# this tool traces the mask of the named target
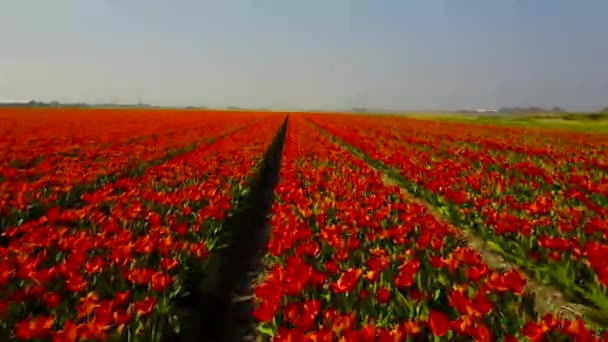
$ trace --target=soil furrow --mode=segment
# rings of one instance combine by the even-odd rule
[[[287,122],[287,117],[264,155],[261,166],[249,186],[249,191],[235,209],[224,221],[219,245],[224,247],[218,249],[216,253],[210,256],[209,263],[191,271],[189,294],[183,301],[184,309],[189,317],[186,330],[180,334],[179,341],[243,341],[252,339],[255,335],[255,323],[250,315],[253,308],[251,282],[260,265],[268,236],[267,218],[272,204],[274,188],[278,182],[278,178]]]

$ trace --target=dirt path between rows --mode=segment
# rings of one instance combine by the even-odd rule
[[[173,340],[183,342],[206,341],[239,342],[256,340],[256,324],[251,313],[254,307],[252,282],[259,271],[269,233],[268,218],[274,198],[274,189],[278,182],[288,117],[276,132],[272,143],[267,148],[255,175],[249,182],[247,192],[239,202],[224,219],[218,242],[219,247],[213,251],[204,264],[192,266],[186,274],[184,284],[186,296],[180,299],[181,309],[184,313],[185,322],[179,335]]]
[[[344,149],[363,161],[371,168],[382,175],[382,180],[386,185],[399,187],[407,199],[422,205],[439,221],[445,223],[455,228],[456,233],[460,235],[467,246],[477,252],[490,269],[499,272],[504,272],[517,267],[490,249],[485,241],[467,230],[456,227],[441,215],[433,206],[411,194],[400,184],[403,180],[390,176],[387,170],[392,169],[386,166],[384,170],[374,166],[371,162],[373,159],[354,147],[344,142],[313,123],[308,123],[312,125],[339,147]],[[533,297],[535,313],[541,317],[545,314],[552,313],[559,319],[566,319],[573,320],[580,316],[584,321],[587,328],[598,329],[603,327],[596,322],[585,319],[593,309],[583,305],[567,301],[559,290],[551,286],[541,284],[534,280],[525,272],[518,269],[526,277],[525,295]]]

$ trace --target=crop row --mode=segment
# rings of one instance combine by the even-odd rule
[[[384,185],[381,174],[333,143],[302,118],[294,115],[290,119],[286,137],[280,183],[276,189],[277,200],[273,206],[271,220],[272,233],[264,260],[265,270],[254,289],[257,305],[253,315],[259,323],[258,330],[263,339],[278,341],[403,341],[428,337],[488,341],[496,339],[515,340],[527,336],[536,340],[541,336],[547,335],[589,338],[593,334],[584,328],[581,321],[558,321],[552,314],[537,318],[532,304],[525,293],[526,279],[516,270],[497,272],[490,269],[476,252],[467,247],[458,232],[451,226],[439,221],[423,206],[406,198],[397,186]]]
[[[23,151],[23,147],[31,144],[16,144],[19,158],[7,160],[0,167],[0,214],[9,218],[0,222],[0,228],[41,214],[48,206],[56,204],[64,206],[73,204],[82,192],[88,191],[118,177],[127,177],[138,174],[145,168],[165,160],[176,154],[187,152],[199,144],[206,144],[216,138],[262,119],[265,115],[246,115],[230,117],[192,112],[174,119],[169,115],[143,116],[139,125],[127,124],[122,129],[110,130],[113,140],[107,142],[102,134],[89,128],[76,131],[54,130],[68,124],[60,118],[55,118],[59,123],[45,126],[48,131],[23,133],[24,137],[32,137],[35,146]],[[67,138],[48,146],[43,143],[55,134],[66,134]],[[106,114],[111,123],[120,123],[121,119],[113,117],[117,114],[111,111]],[[3,159],[16,158],[10,156],[12,150],[8,149],[2,152]],[[136,113],[123,113],[127,116],[132,115],[134,120],[141,116]],[[105,123],[102,116],[92,123]],[[155,117],[159,122],[153,124],[146,122]],[[23,165],[15,165],[16,160],[27,163]],[[104,132],[107,128],[103,126],[97,131]],[[10,141],[11,136],[4,136],[5,141]],[[189,117],[191,122],[185,121]]]
[[[586,135],[567,132],[550,132],[528,129],[528,130],[459,124],[449,125],[440,122],[400,120],[381,120],[383,128],[391,133],[382,135],[387,138],[400,140],[418,148],[433,150],[445,155],[458,154],[461,158],[466,157],[470,161],[498,164],[504,168],[509,168],[509,163],[528,177],[533,176],[549,184],[558,182],[572,192],[583,192],[576,198],[593,211],[599,211],[602,204],[602,197],[608,196],[608,140],[602,135]]]
[[[14,109],[2,108],[0,112],[0,148],[3,152],[0,156],[0,165],[11,164],[24,171],[42,156],[46,157],[71,152],[77,149],[93,146],[99,148],[132,142],[147,136],[159,135],[164,133],[178,135],[193,129],[200,129],[201,125],[211,124],[228,116],[223,112],[202,111],[120,109],[122,110],[88,109]],[[256,112],[231,112],[229,117],[235,121],[268,114]]]
[[[560,162],[568,164],[579,164],[588,168],[595,168],[599,170],[608,171],[608,140],[604,135],[596,134],[584,134],[566,131],[552,131],[519,127],[498,126],[427,120],[421,120],[398,118],[380,118],[383,127],[398,137],[403,135],[413,144],[435,147],[438,141],[446,143],[446,147],[455,145],[462,146],[470,145],[483,147],[485,151],[514,152],[541,159],[548,162]],[[355,121],[368,121],[370,118],[355,118]]]
[[[269,116],[264,120],[208,145],[203,145],[146,170],[138,177],[120,179],[85,194],[83,206],[69,208],[53,207],[41,217],[9,228],[2,234],[8,242],[0,251],[0,335],[18,339],[42,338],[59,341],[94,340],[109,338],[155,341],[177,334],[183,325],[175,304],[183,291],[184,274],[193,263],[205,258],[217,247],[215,243],[226,211],[244,190],[245,179],[252,173],[283,119],[279,116]]]
[[[426,147],[419,144],[415,135],[425,135],[428,127],[413,120],[395,136],[390,125],[382,120],[358,119],[351,121],[338,116],[320,118],[311,116],[311,120],[346,143],[368,155],[390,172],[394,168],[399,174],[394,174],[410,192],[434,205],[457,226],[469,229],[485,240],[493,242],[492,248],[542,282],[557,285],[571,300],[591,306],[596,313],[594,319],[605,323],[608,316],[608,264],[603,256],[608,250],[608,199],[605,193],[586,195],[568,180],[567,171],[560,168],[540,167],[535,157],[513,156],[511,150],[500,152],[482,145],[469,148],[449,139],[430,141]],[[603,186],[589,186],[587,190],[604,188],[607,183],[599,183]],[[553,163],[576,165],[557,160]],[[568,142],[576,147],[576,141]]]

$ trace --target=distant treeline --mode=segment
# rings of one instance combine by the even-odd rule
[[[523,114],[528,113],[543,112],[562,113],[566,111],[560,107],[554,107],[550,109],[544,108],[542,107],[532,106],[530,107],[504,107],[499,109],[498,112],[502,113],[513,114],[517,114],[521,113]]]
[[[528,107],[502,107],[495,112],[498,114],[521,115],[525,115],[527,116],[536,114],[559,115],[560,117],[564,117],[568,115],[574,115],[578,117],[581,115],[588,115],[586,114],[573,114],[565,110],[560,107],[546,108],[535,106]],[[607,107],[594,113],[596,114],[587,114],[592,116],[597,114],[598,113],[608,113],[608,107]],[[478,111],[472,110],[459,110],[455,112],[462,113],[475,113]]]
[[[570,113],[563,115],[559,116],[559,118],[564,120],[579,121],[583,120],[584,121],[593,121],[608,120],[608,110],[603,111],[605,112],[595,113]]]
[[[0,108],[71,108],[174,108],[197,109],[205,109],[208,107],[200,106],[171,107],[158,106],[146,104],[126,104],[106,103],[98,104],[76,103],[61,103],[57,101],[45,102],[32,100],[28,102],[12,102],[0,103]]]
[[[46,102],[33,100],[28,102],[12,102],[0,103],[0,108],[13,108],[17,107],[28,108],[174,108],[197,109],[206,109],[209,107],[201,106],[158,106],[146,104],[124,104],[106,103],[98,104],[76,103],[63,103],[56,101]],[[591,114],[573,114],[557,106],[549,109],[537,106],[532,106],[528,107],[503,107],[494,112],[494,115],[498,114],[517,115],[555,115],[565,118],[570,115],[576,116],[578,119],[582,115],[604,117],[608,111],[608,107]],[[370,109],[362,107],[350,108],[350,113],[366,113],[370,112],[385,113],[400,112],[393,110]],[[264,108],[245,108],[234,106],[227,106],[226,109],[231,110],[269,110]],[[455,110],[456,113],[480,114],[478,110],[470,110]],[[323,110],[311,110],[322,112]]]
[[[144,104],[115,104],[111,103],[103,104],[72,103],[61,103],[57,101],[46,102],[31,100],[33,101],[26,102],[0,103],[0,107],[9,107],[14,108],[14,107],[37,108],[97,108],[101,107],[120,108],[154,108],[155,106]]]
[[[157,109],[166,108],[178,108],[196,110],[209,109],[205,106],[160,106],[145,104],[126,104],[106,103],[98,104],[76,103],[63,103],[56,101],[46,102],[33,100],[28,102],[10,102],[0,103],[0,108],[78,108],[159,108]],[[225,108],[231,110],[258,110],[263,111],[269,109],[256,109],[244,108],[233,106],[229,106]]]
[[[519,114],[526,115],[532,113],[561,113],[566,112],[562,108],[558,107],[554,107],[550,109],[534,106],[528,107],[502,107],[495,111],[495,113],[504,114]],[[475,110],[460,110],[456,112],[463,113],[475,113],[479,111]]]

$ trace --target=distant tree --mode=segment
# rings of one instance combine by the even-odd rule
[[[541,107],[536,106],[532,106],[528,108],[528,111],[533,112],[541,112],[546,111]]]
[[[555,112],[564,112],[564,111],[561,107],[557,106],[556,106],[552,108],[552,111]]]
[[[608,107],[606,107],[600,111],[603,113],[608,113]]]
[[[504,113],[520,113],[528,111],[529,109],[524,108],[520,107],[504,107],[502,108],[501,108],[497,111]]]

